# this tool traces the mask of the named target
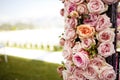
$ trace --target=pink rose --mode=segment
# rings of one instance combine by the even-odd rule
[[[80,68],[76,68],[73,74],[78,80],[86,80],[86,79],[83,75],[84,70],[83,70]]]
[[[109,29],[106,29],[98,33],[97,38],[100,42],[113,42],[115,37],[115,35],[113,31]]]
[[[63,79],[64,80],[68,80],[68,79],[71,75],[71,74],[68,70],[64,70],[62,71]]]
[[[83,3],[85,1],[83,0],[69,0],[70,2],[75,3]]]
[[[91,46],[91,44],[95,44],[95,40],[90,38],[86,38],[81,40],[82,42],[81,41],[82,48],[90,48]]]
[[[66,70],[70,71],[72,73],[75,69],[77,67],[74,66],[72,61],[68,60],[67,60],[65,64]]]
[[[74,55],[73,56],[73,62],[77,67],[85,69],[87,66],[89,62],[89,59],[87,54],[89,53],[83,50],[82,50],[78,52]]]
[[[87,79],[92,80],[98,80],[98,67],[93,65],[88,65],[88,67],[86,68],[84,73],[83,74]]]
[[[96,26],[97,21],[98,19],[98,15],[96,14],[89,14],[89,17],[85,18],[83,23],[86,24],[88,24],[93,27]]]
[[[71,48],[66,46],[67,47],[64,47],[62,54],[62,55],[65,59],[70,60],[72,59],[72,49]]]
[[[60,45],[63,46],[64,46],[65,40],[64,38],[61,38],[59,42]]]
[[[106,62],[104,58],[99,55],[98,56],[93,58],[93,59],[90,60],[90,64],[94,66],[98,66],[96,67],[101,68],[105,63]]]
[[[77,5],[74,3],[68,2],[70,1],[65,1],[65,4],[64,2],[65,9],[67,16],[73,11],[76,11]]]
[[[66,80],[79,80],[73,75],[72,75]]]
[[[105,14],[101,15],[100,15],[98,19],[96,27],[96,31],[98,31],[98,32],[103,30],[107,28],[112,26],[111,21],[110,23],[110,18]]]
[[[87,5],[88,9],[90,13],[98,13],[99,14],[105,11],[105,7],[103,2],[100,0],[90,0]]]
[[[66,48],[70,47],[70,48],[74,46],[74,43],[73,42],[69,40],[65,40],[64,47],[65,48],[66,46]]]
[[[64,16],[64,10],[63,7],[60,11],[61,16]]]
[[[88,12],[87,6],[85,4],[81,4],[77,6],[77,10],[80,15],[83,14],[87,14]]]
[[[118,0],[103,0],[103,2],[105,2],[107,4],[112,4],[118,2]]]
[[[112,66],[110,64],[109,66],[105,66],[101,67],[100,74],[99,73],[99,78],[102,80],[115,80],[116,79],[116,75],[115,71],[114,71]]]
[[[114,52],[115,54],[115,51],[114,46],[112,42],[104,42],[100,44],[98,48],[98,54],[99,54],[104,57],[106,57],[111,56]]]
[[[76,35],[76,34],[75,30],[71,28],[67,28],[65,31],[64,35],[64,39],[67,40],[74,40],[74,39]]]
[[[81,42],[76,42],[73,48],[72,49],[73,53],[75,53],[79,52],[82,48],[81,44],[79,43]]]
[[[76,28],[77,24],[77,19],[73,18],[66,18],[65,21],[65,27],[70,28]]]

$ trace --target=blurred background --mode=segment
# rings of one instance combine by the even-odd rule
[[[0,0],[0,80],[60,80],[60,78],[56,71],[57,66],[60,65],[61,61],[63,61],[63,60],[61,52],[62,52],[62,48],[59,44],[59,37],[62,33],[64,30],[64,18],[60,16],[60,9],[63,8],[63,4],[58,0]]]

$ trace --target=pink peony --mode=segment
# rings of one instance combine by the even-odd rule
[[[118,2],[118,0],[103,0],[103,2],[105,2],[107,4],[112,4]]]
[[[100,0],[90,0],[87,5],[88,9],[90,13],[98,13],[99,14],[105,11],[105,7],[103,2]]]
[[[86,38],[81,40],[82,42],[81,41],[82,48],[90,48],[91,46],[91,44],[95,44],[95,40],[91,38]]]
[[[115,51],[114,46],[112,42],[104,42],[100,44],[98,48],[98,54],[99,54],[104,57],[106,57],[111,56],[114,52],[115,54]]]
[[[88,12],[87,6],[85,4],[81,4],[77,6],[77,10],[79,14],[87,14]]]
[[[98,41],[103,42],[113,42],[115,37],[115,35],[113,31],[109,29],[106,29],[98,33],[97,37]]]
[[[103,30],[107,28],[112,26],[112,23],[110,22],[110,18],[105,14],[101,15],[100,15],[98,19],[96,27],[96,31],[98,31],[98,32]]]
[[[89,59],[87,54],[89,53],[83,50],[82,50],[78,52],[74,55],[73,56],[73,62],[77,67],[85,69],[87,66],[89,62]]]
[[[65,27],[70,28],[76,28],[77,24],[77,19],[73,18],[66,18],[65,21]]]
[[[89,17],[85,18],[83,23],[86,24],[88,24],[93,27],[96,26],[97,21],[98,19],[98,15],[96,14],[89,14]]]
[[[76,35],[76,34],[75,30],[71,28],[67,28],[65,31],[64,35],[64,39],[67,40],[74,40],[74,39]]]
[[[105,66],[101,67],[100,73],[99,74],[99,78],[102,80],[115,80],[116,79],[116,75],[115,71],[114,71],[112,66],[110,65]]]
[[[82,48],[81,44],[79,43],[81,42],[76,42],[73,48],[72,49],[73,53],[75,53],[79,52]]]

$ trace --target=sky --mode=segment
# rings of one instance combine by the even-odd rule
[[[63,3],[62,5],[61,1],[57,0],[0,0],[0,22],[15,21],[24,20],[28,19],[26,20],[40,18],[46,17],[44,18],[51,17],[56,17],[54,16],[60,17],[59,11],[61,11],[59,10],[63,7]]]

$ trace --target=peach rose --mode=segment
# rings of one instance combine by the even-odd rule
[[[77,32],[80,38],[88,38],[93,36],[95,32],[95,31],[94,27],[92,27],[89,25],[81,25],[77,27]]]

